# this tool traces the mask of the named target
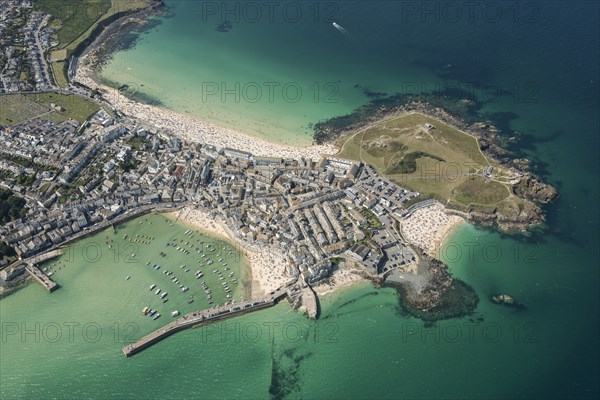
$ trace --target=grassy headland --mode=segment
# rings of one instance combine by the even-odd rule
[[[55,41],[59,43],[52,50],[50,56],[51,64],[56,83],[61,87],[68,87],[67,74],[67,62],[79,46],[87,41],[99,26],[108,19],[130,12],[143,9],[156,2],[152,0],[34,0],[34,8],[52,15],[51,27],[55,29]]]
[[[379,173],[414,191],[420,192],[423,196],[418,199],[434,198],[463,210],[472,207],[494,208],[503,207],[503,203],[517,205],[522,200],[512,195],[511,180],[515,178],[515,174],[498,163],[487,158],[480,149],[477,138],[426,115],[414,113],[381,122],[351,135],[339,138],[335,143],[341,148],[340,157],[363,161],[374,166]],[[493,167],[493,178],[485,177],[488,167]]]

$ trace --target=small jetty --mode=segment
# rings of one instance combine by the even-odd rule
[[[39,283],[50,292],[52,292],[58,288],[58,284],[53,281],[44,273],[37,267],[32,265],[25,266],[25,270]]]
[[[317,299],[316,295],[310,286],[306,285],[302,290],[302,300],[307,312],[308,317],[312,320],[316,320],[318,316],[318,308]]]
[[[143,337],[134,343],[125,346],[122,350],[125,356],[129,357],[145,349],[167,337],[175,333],[184,329],[195,327],[230,318],[247,313],[274,306],[278,302],[287,296],[287,287],[281,287],[262,299],[257,299],[205,310],[192,312],[185,315],[171,322]]]

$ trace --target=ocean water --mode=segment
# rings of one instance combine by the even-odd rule
[[[440,255],[455,276],[471,285],[481,298],[474,316],[426,325],[400,313],[394,289],[373,289],[368,282],[321,298],[321,320],[310,322],[284,304],[207,328],[184,331],[127,360],[120,352],[131,321],[151,323],[138,315],[143,298],[130,305],[121,296],[136,298],[137,289],[113,296],[110,287],[129,284],[121,274],[94,274],[94,270],[67,267],[56,274],[65,286],[50,295],[33,284],[0,301],[3,335],[0,362],[0,395],[4,398],[268,398],[598,398],[599,275],[598,106],[598,3],[590,1],[482,2],[470,19],[463,3],[443,2],[412,2],[298,2],[306,17],[295,24],[275,13],[275,21],[249,22],[247,16],[227,15],[233,26],[227,34],[215,31],[221,16],[211,15],[204,23],[201,4],[221,7],[223,3],[168,1],[173,13],[154,30],[143,34],[137,48],[117,54],[102,74],[123,84],[131,80],[175,110],[203,117],[212,113],[232,126],[246,126],[256,134],[289,143],[306,143],[308,123],[349,111],[380,91],[386,93],[468,89],[481,104],[480,112],[492,117],[503,129],[519,131],[523,139],[512,149],[535,162],[536,172],[559,189],[561,197],[548,208],[547,231],[527,238],[509,237],[465,224],[447,242]],[[197,89],[205,81],[339,82],[338,103],[273,103],[197,102]],[[39,323],[46,327],[47,333],[6,336],[9,323]],[[79,321],[73,342],[64,338],[52,343],[53,324]],[[518,310],[492,304],[488,296],[503,292],[513,296],[526,307]],[[104,335],[95,342],[81,332],[83,324],[100,320]],[[349,32],[349,37],[336,30],[329,20],[315,23],[310,12],[319,3],[321,18],[331,17]],[[120,326],[116,340],[110,326]]]

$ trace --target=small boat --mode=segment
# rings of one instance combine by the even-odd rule
[[[130,278],[130,276],[128,276],[127,275],[126,280],[129,280]]]
[[[148,313],[149,309],[149,307],[145,306],[147,307],[144,307],[141,313],[142,315],[146,315]]]
[[[156,290],[155,294],[158,295],[160,294],[161,290],[160,288]]]
[[[192,303],[194,301],[193,297],[188,300],[188,304]]]
[[[163,299],[167,296],[167,292],[163,292],[160,296],[161,299]]]
[[[180,314],[179,311],[175,310],[176,311],[171,312],[171,316],[174,317],[178,316]]]
[[[158,313],[152,317],[153,320],[157,320],[161,315],[162,314]]]
[[[149,288],[149,290],[153,290],[156,286],[156,284],[152,284]]]

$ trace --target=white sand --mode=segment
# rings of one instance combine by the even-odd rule
[[[166,129],[187,141],[213,145],[220,148],[227,147],[248,151],[259,156],[294,158],[303,157],[318,160],[325,154],[337,154],[337,149],[331,145],[314,146],[302,148],[276,144],[227,129],[165,109],[136,102],[121,94],[116,90],[96,82],[93,78],[94,74],[89,67],[92,62],[85,55],[79,62],[75,80],[93,89],[98,89],[111,104],[122,113],[139,119],[148,125]],[[286,274],[288,264],[283,254],[272,246],[244,242],[231,234],[226,226],[206,212],[198,209],[186,208],[181,214],[179,220],[205,232],[233,242],[243,251],[249,264],[252,277],[251,292],[252,298],[259,297],[285,284],[291,277]],[[431,256],[435,257],[447,236],[464,221],[461,217],[445,215],[443,206],[438,205],[417,210],[408,218],[400,221],[403,236],[411,243],[418,246]],[[321,295],[364,279],[352,269],[343,268],[334,273],[330,283],[320,285],[315,289]],[[171,215],[176,217],[178,212]]]
[[[445,214],[443,205],[438,204],[428,207],[419,209],[413,212],[410,217],[400,220],[400,224],[404,238],[412,244],[416,245],[422,249],[425,253],[433,257],[438,257],[438,252],[449,234],[455,231],[458,226],[464,222],[464,219],[458,216]]]
[[[213,145],[219,148],[229,147],[250,152],[258,156],[280,157],[287,158],[308,158],[318,161],[323,154],[334,154],[338,152],[333,145],[316,145],[302,148],[271,143],[261,139],[228,129],[216,126],[210,123],[158,107],[140,103],[130,99],[117,90],[104,85],[93,79],[94,74],[89,66],[91,61],[86,54],[80,61],[74,80],[93,89],[98,89],[110,103],[114,107],[124,114],[139,119],[145,123],[160,128],[166,129],[183,139],[192,142]]]
[[[188,207],[182,210],[181,213],[177,212],[169,214],[174,219],[179,216],[178,221],[198,230],[219,238],[233,243],[237,250],[243,253],[248,264],[251,284],[251,298],[257,298],[278,288],[285,284],[291,278],[285,274],[287,263],[283,254],[270,246],[254,244],[250,244],[230,235],[227,228],[216,218],[212,216],[206,211],[199,209]]]
[[[316,293],[321,296],[352,285],[361,281],[366,281],[366,279],[359,275],[358,270],[352,267],[346,262],[344,266],[334,272],[330,278],[328,283],[323,283],[318,285],[313,288]]]

